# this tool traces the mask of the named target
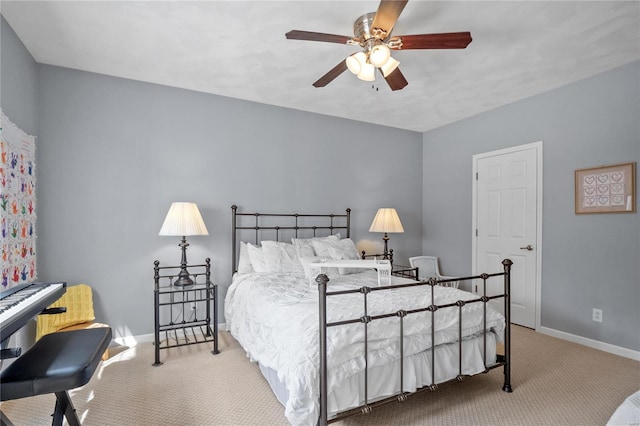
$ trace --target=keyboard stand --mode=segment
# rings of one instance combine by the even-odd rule
[[[89,382],[112,338],[112,328],[105,327],[53,333],[44,336],[0,374],[0,399],[4,401],[51,393],[56,394],[56,402],[52,426],[62,426],[64,416],[70,426],[80,426],[80,422],[70,398],[68,391],[84,385]],[[2,426],[13,425],[3,412],[0,418]]]

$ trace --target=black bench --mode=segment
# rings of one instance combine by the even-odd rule
[[[52,425],[56,426],[61,425],[65,416],[70,426],[79,426],[80,422],[67,391],[82,386],[89,382],[112,338],[111,327],[76,330],[45,335],[0,374],[0,401],[13,400],[42,394],[55,393],[56,402]],[[11,425],[10,421],[2,413],[2,425]]]

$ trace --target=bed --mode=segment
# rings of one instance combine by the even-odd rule
[[[404,402],[410,394],[426,390],[433,391],[441,384],[503,367],[505,379],[503,390],[511,393],[510,374],[509,287],[511,260],[503,261],[503,272],[455,279],[483,281],[483,296],[440,285],[439,280],[418,281],[397,277],[381,281],[379,274],[387,268],[351,268],[359,255],[350,236],[350,208],[343,214],[271,214],[239,212],[235,204],[232,208],[232,244],[233,280],[225,299],[225,318],[228,330],[244,349],[251,360],[256,362],[280,402],[290,423],[296,425],[323,425],[357,413],[370,413],[378,406],[394,401]],[[502,279],[505,293],[486,296],[486,284],[489,279]],[[492,306],[499,300],[503,301],[504,315]],[[503,353],[497,353],[498,342],[504,347]]]

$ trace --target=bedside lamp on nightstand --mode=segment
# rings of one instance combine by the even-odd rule
[[[368,232],[379,232],[384,233],[383,239],[384,245],[383,259],[389,259],[388,242],[389,238],[387,233],[403,233],[404,231],[403,227],[400,221],[399,217],[395,208],[379,208]]]
[[[181,267],[178,278],[174,284],[176,286],[188,286],[194,283],[187,270],[186,249],[189,245],[186,241],[186,236],[208,235],[208,231],[196,204],[188,202],[173,202],[162,225],[159,236],[181,236],[182,240],[179,246],[182,250]]]

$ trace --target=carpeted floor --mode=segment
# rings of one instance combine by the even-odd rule
[[[467,379],[462,383],[453,383],[442,386],[435,392],[427,392],[410,397],[404,404],[392,403],[375,410],[369,415],[352,417],[336,424],[350,425],[604,425],[617,407],[628,396],[640,388],[640,363],[635,361],[537,333],[515,325],[512,329],[513,342],[512,393],[502,392],[503,375],[501,369]],[[274,397],[256,365],[249,362],[240,346],[227,332],[220,332],[220,354],[212,356],[210,344],[204,344],[164,350],[160,354],[164,365],[153,368],[153,346],[148,343],[124,350],[101,364],[91,381],[85,387],[70,392],[83,425],[287,425],[283,408]],[[51,394],[2,403],[1,410],[17,425],[50,425],[55,399]]]

